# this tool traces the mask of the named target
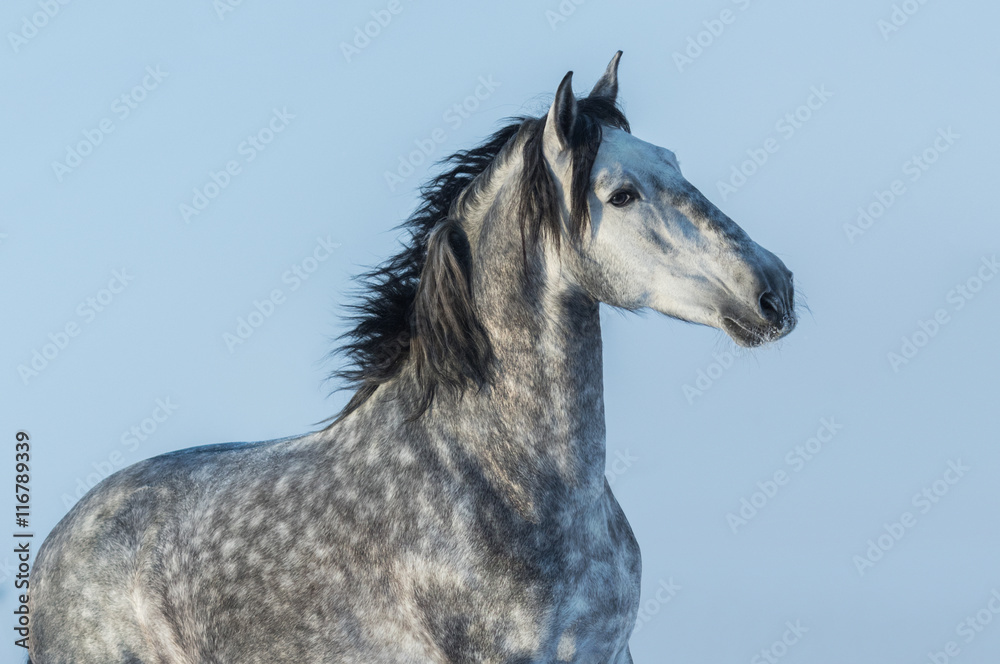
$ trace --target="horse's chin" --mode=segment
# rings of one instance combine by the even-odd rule
[[[721,328],[737,345],[747,348],[756,348],[784,337],[794,329],[795,325],[794,318],[781,327],[762,321],[750,321],[736,318],[724,317],[721,323]]]

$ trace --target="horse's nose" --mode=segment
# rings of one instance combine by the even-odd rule
[[[781,301],[774,292],[769,289],[761,294],[758,300],[758,312],[766,321],[779,328],[783,327],[786,311]]]
[[[771,267],[757,300],[757,312],[763,320],[775,327],[778,331],[785,332],[790,331],[795,322],[793,299],[794,290],[791,273],[782,265]]]

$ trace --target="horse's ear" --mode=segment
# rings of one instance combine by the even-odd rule
[[[623,52],[620,49],[613,57],[602,76],[595,85],[590,93],[589,97],[606,97],[613,101],[616,100],[618,91],[618,79],[617,74],[619,62]]]
[[[568,149],[570,145],[570,141],[577,118],[577,102],[572,89],[571,81],[573,72],[569,71],[558,87],[554,101],[548,113],[544,133],[544,142],[555,154]]]

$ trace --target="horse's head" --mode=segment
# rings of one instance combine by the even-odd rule
[[[722,329],[740,346],[755,347],[788,334],[795,326],[792,274],[775,255],[760,246],[683,177],[673,152],[638,139],[623,129],[603,125],[596,133],[600,142],[594,158],[594,129],[580,126],[585,121],[593,122],[594,113],[581,108],[615,103],[619,52],[587,98],[576,99],[571,88],[572,71],[563,79],[547,117],[542,141],[544,155],[563,200],[562,212],[567,229],[578,223],[573,220],[589,215],[589,222],[560,253],[567,277],[597,300],[628,309],[650,308],[670,316]],[[580,168],[580,155],[590,149],[593,162],[589,174]]]

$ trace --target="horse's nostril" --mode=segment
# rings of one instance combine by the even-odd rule
[[[778,299],[772,291],[766,291],[760,296],[759,303],[760,311],[763,317],[769,322],[777,326],[781,326],[784,318],[783,309]]]

